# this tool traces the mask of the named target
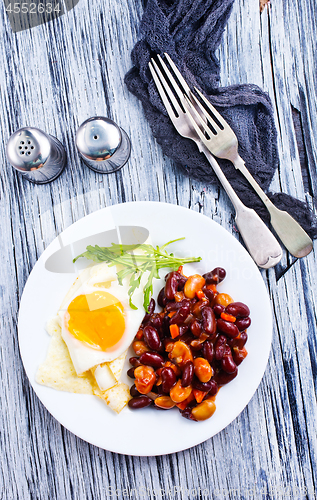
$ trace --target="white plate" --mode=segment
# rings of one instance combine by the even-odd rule
[[[204,215],[175,205],[155,202],[136,202],[116,205],[93,213],[73,224],[49,245],[34,267],[26,284],[20,306],[18,326],[20,351],[25,369],[31,384],[39,398],[51,414],[65,427],[80,438],[99,447],[118,453],[141,456],[159,455],[180,451],[198,444],[213,436],[234,420],[249,402],[262,378],[267,362],[271,344],[272,318],[269,298],[259,270],[242,245],[223,228]],[[132,411],[127,407],[118,415],[114,413],[100,400],[94,396],[65,393],[35,383],[35,377],[38,366],[45,359],[50,339],[44,329],[46,321],[55,314],[63,298],[74,280],[75,274],[56,274],[45,269],[46,259],[60,248],[60,241],[66,244],[97,233],[123,225],[128,226],[142,226],[149,230],[153,245],[161,245],[170,240],[185,236],[186,240],[172,244],[169,251],[181,256],[202,256],[202,262],[184,266],[184,270],[204,273],[219,265],[227,270],[227,278],[218,288],[228,293],[236,300],[244,302],[250,307],[252,323],[248,331],[247,349],[249,354],[239,367],[238,376],[219,391],[216,400],[217,409],[212,418],[203,422],[192,422],[180,416],[179,410],[157,411],[152,408]],[[155,286],[157,292],[162,285],[158,279]]]

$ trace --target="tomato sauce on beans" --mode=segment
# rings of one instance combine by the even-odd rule
[[[217,267],[202,276],[196,274],[188,277],[184,276],[181,269],[168,273],[165,278],[165,285],[159,293],[157,301],[161,311],[155,313],[155,300],[151,299],[149,312],[145,315],[132,345],[136,355],[129,359],[132,366],[128,371],[128,375],[135,380],[130,390],[132,398],[129,403],[130,409],[139,409],[151,406],[166,410],[177,408],[183,417],[195,421],[205,420],[211,417],[216,409],[215,399],[219,388],[234,379],[238,373],[238,367],[248,354],[245,346],[248,337],[247,330],[251,323],[249,306],[240,302],[234,302],[231,296],[225,293],[219,293],[217,287],[226,277],[226,272],[223,268]]]

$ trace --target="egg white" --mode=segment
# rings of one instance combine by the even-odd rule
[[[85,270],[79,277],[76,284],[76,291],[63,302],[63,306],[59,313],[62,329],[62,337],[68,348],[77,376],[103,363],[109,362],[119,357],[130,346],[139,327],[144,315],[142,286],[136,290],[133,296],[133,304],[139,309],[133,310],[129,305],[128,289],[129,287],[129,278],[124,278],[122,286],[118,283],[115,266],[109,267],[105,262],[91,267]],[[77,339],[68,331],[67,324],[67,309],[70,303],[78,296],[83,294],[85,295],[97,291],[105,291],[115,296],[122,305],[124,309],[125,329],[124,333],[120,341],[108,351],[103,351],[92,348],[87,344]]]

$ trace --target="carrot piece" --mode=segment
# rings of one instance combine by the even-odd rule
[[[233,323],[236,321],[236,317],[235,317],[232,315],[228,314],[224,312],[223,313],[222,311],[221,316],[222,319],[227,321]]]
[[[183,266],[179,266],[178,270],[176,271],[179,273],[186,278],[188,277],[184,274],[183,270]]]
[[[170,332],[171,336],[173,339],[179,336],[179,326],[175,324],[171,324],[173,325],[170,325]]]
[[[176,315],[176,311],[172,311],[168,314],[169,315],[167,316],[171,318],[175,313]]]
[[[207,394],[207,392],[202,391],[195,389],[193,389],[193,393],[195,398],[197,402],[197,403],[201,403],[204,398]]]
[[[196,293],[196,297],[197,296],[199,300],[201,300],[205,298],[206,298],[206,297],[203,291],[202,290],[198,290]]]
[[[244,346],[241,350],[240,348],[240,354],[244,354],[243,355],[245,358],[248,354],[248,352]]]
[[[192,402],[194,398],[193,391],[188,398],[182,402],[175,405],[181,410],[184,410],[190,402]]]
[[[143,330],[140,329],[137,333],[135,337],[139,340],[142,340],[143,336]]]
[[[177,403],[176,405],[180,410],[184,410],[186,408],[187,404],[187,400],[184,401],[180,403]]]

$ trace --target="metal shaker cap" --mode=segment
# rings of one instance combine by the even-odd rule
[[[131,146],[129,138],[125,131],[121,128],[111,119],[104,117],[99,116],[90,118],[83,122],[77,131],[76,138],[76,145],[80,155],[86,165],[93,170],[100,173],[112,173],[122,168],[130,156]]]
[[[49,182],[57,178],[65,166],[66,155],[63,145],[54,137],[45,133],[39,129],[31,127],[26,127],[18,130],[11,136],[7,144],[6,150],[7,158],[11,165],[27,179],[33,183],[42,184]]]

